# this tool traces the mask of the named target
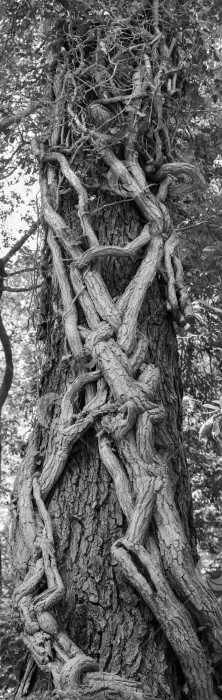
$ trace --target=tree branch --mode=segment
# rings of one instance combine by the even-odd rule
[[[13,366],[11,346],[10,341],[3,323],[1,313],[0,314],[0,338],[4,353],[5,357],[5,363],[6,363],[4,376],[0,388],[0,413],[8,395],[12,383],[13,375]]]
[[[32,272],[37,271],[37,268],[33,267],[26,267],[13,271],[5,272],[5,273],[4,277],[15,276],[13,275],[23,274],[25,272]],[[0,276],[1,278],[1,274]]]
[[[41,287],[41,283],[38,284],[34,284],[30,286],[26,287],[21,287],[13,288],[9,286],[4,286],[3,289],[3,293],[4,291],[15,292],[24,292],[33,290],[37,288]]]
[[[1,120],[0,121],[0,133],[5,131],[6,130],[13,124],[20,122],[24,117],[28,116],[33,112],[38,109],[42,108],[42,104],[36,103],[35,103],[23,110],[11,115],[12,116],[5,117]]]
[[[24,144],[22,143],[19,144],[19,145],[8,158],[2,161],[1,168],[1,172],[3,172],[4,168],[10,163],[16,154],[17,153],[19,152]]]
[[[2,259],[1,257],[1,263],[4,267],[6,264],[15,254],[22,246],[26,241],[27,239],[33,235],[38,228],[40,223],[40,222],[39,218],[37,221],[32,224],[28,232],[21,237],[12,247],[8,252]]]

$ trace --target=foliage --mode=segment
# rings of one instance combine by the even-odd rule
[[[9,700],[14,696],[15,687],[18,681],[20,665],[25,653],[25,649],[21,643],[19,629],[16,630],[11,598],[13,589],[13,575],[9,543],[10,518],[10,497],[14,479],[20,467],[34,415],[34,408],[36,400],[38,379],[40,369],[37,363],[35,336],[35,312],[37,292],[36,283],[39,279],[38,261],[39,251],[35,251],[25,244],[17,254],[7,266],[7,276],[6,285],[15,291],[5,291],[1,303],[1,309],[5,325],[12,349],[14,365],[14,375],[12,389],[9,394],[3,410],[1,421],[2,441],[2,459],[0,501],[1,539],[1,593],[0,616],[1,652],[1,664],[0,689],[3,693],[3,697]],[[0,347],[0,386],[4,373],[4,353]],[[32,288],[32,292],[16,292],[16,288]]]
[[[194,305],[196,321],[194,329],[178,334],[180,353],[180,363],[185,397],[184,408],[184,435],[193,487],[194,512],[200,550],[204,550],[218,557],[221,550],[221,480],[222,476],[221,465],[221,447],[217,439],[211,437],[206,441],[199,441],[199,433],[201,426],[213,415],[209,405],[219,400],[222,387],[221,364],[221,323],[222,313],[220,244],[221,236],[221,194],[212,193],[211,182],[214,175],[214,165],[215,154],[211,152],[211,142],[208,152],[208,171],[209,187],[207,191],[205,207],[203,212],[201,203],[196,202],[194,208],[189,202],[189,216],[191,226],[181,233],[181,242],[186,279]],[[196,216],[198,223],[194,224],[194,216]],[[187,203],[183,214],[186,215]],[[206,169],[206,160],[203,161]]]
[[[1,532],[7,534],[7,510],[9,503],[10,493],[26,442],[32,419],[37,390],[37,385],[39,369],[37,365],[35,351],[35,335],[32,322],[37,292],[36,286],[38,271],[37,255],[29,247],[24,245],[12,262],[8,263],[6,272],[7,276],[6,288],[1,303],[1,311],[9,341],[11,345],[14,365],[13,390],[9,394],[1,416],[1,436],[3,440],[2,453],[1,486],[2,490],[0,503],[1,515]],[[3,380],[5,369],[5,359],[2,347],[0,347],[0,387]],[[27,288],[29,292],[17,291],[15,290],[24,290]]]

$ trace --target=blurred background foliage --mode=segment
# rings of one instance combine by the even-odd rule
[[[181,91],[168,98],[169,119],[175,127],[175,156],[196,164],[206,179],[206,188],[203,194],[191,194],[168,202],[176,226],[180,231],[180,242],[186,282],[194,305],[196,320],[195,326],[177,330],[181,371],[184,390],[184,443],[190,471],[199,554],[206,569],[222,559],[222,448],[221,435],[210,432],[200,440],[199,433],[201,426],[212,416],[214,408],[222,395],[222,124],[222,9],[220,0],[201,0],[184,2],[180,1],[177,16],[170,12],[169,23],[171,35],[181,30],[183,34],[183,51],[186,55],[186,72],[181,78]],[[23,219],[22,229],[32,221],[33,211],[25,205],[32,200],[32,192],[24,199],[24,187],[36,188],[37,175],[30,148],[30,140],[39,128],[46,134],[49,122],[49,106],[44,92],[49,66],[53,61],[54,44],[59,40],[58,26],[66,12],[66,2],[2,1],[0,15],[2,46],[0,57],[1,102],[0,119],[8,119],[14,112],[28,109],[31,103],[39,106],[22,121],[2,129],[0,136],[0,196],[1,206],[0,231],[5,250],[9,249],[18,236],[18,217]],[[39,237],[37,242],[25,245],[8,265],[5,286],[16,289],[33,287],[31,292],[5,290],[1,302],[1,312],[12,346],[14,366],[13,385],[2,413],[2,476],[0,502],[2,558],[0,617],[1,655],[0,692],[4,698],[12,699],[23,649],[11,618],[12,576],[8,543],[10,491],[24,451],[34,414],[38,381],[44,359],[42,342],[37,330],[48,320],[41,317],[41,304],[37,285],[41,280]],[[0,383],[4,372],[4,356],[0,347]]]

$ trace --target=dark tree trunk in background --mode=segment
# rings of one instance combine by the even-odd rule
[[[50,137],[34,143],[33,150],[39,164],[43,216],[45,224],[45,246],[43,256],[43,283],[38,334],[45,353],[36,421],[15,489],[16,511],[13,534],[14,563],[18,574],[14,597],[19,609],[23,628],[22,636],[30,655],[19,693],[27,693],[34,666],[51,673],[58,692],[82,700],[142,700],[154,698],[181,700],[188,695],[194,700],[211,700],[214,696],[213,678],[209,670],[209,652],[217,654],[222,642],[221,613],[215,598],[197,570],[190,487],[181,434],[182,400],[175,326],[193,321],[192,309],[184,286],[176,233],[167,207],[168,195],[175,198],[204,184],[195,166],[177,160],[170,142],[175,123],[167,117],[176,87],[177,71],[171,57],[175,45],[174,26],[165,38],[167,17],[164,6],[154,0],[152,6],[104,8],[75,8],[57,30],[58,40],[51,64],[52,108]]]

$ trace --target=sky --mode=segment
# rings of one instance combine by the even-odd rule
[[[40,207],[39,194],[39,185],[38,180],[33,184],[28,186],[25,181],[24,175],[20,174],[17,182],[11,178],[10,181],[5,180],[3,186],[4,190],[4,198],[6,202],[1,203],[1,220],[0,239],[1,243],[0,247],[1,251],[0,256],[3,256],[9,248],[3,244],[3,230],[10,238],[13,237],[13,242],[22,236],[21,235],[27,231],[31,222],[28,224],[25,218],[28,214],[34,222],[38,218],[37,208],[37,201]],[[35,235],[29,240],[30,249],[35,249],[36,245],[35,240]],[[13,210],[10,213],[9,211],[13,206]],[[9,243],[13,243],[11,239]]]

